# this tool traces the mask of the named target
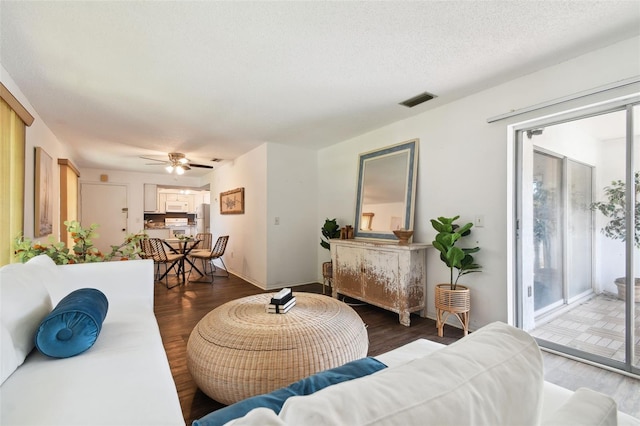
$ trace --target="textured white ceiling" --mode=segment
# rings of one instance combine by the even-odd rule
[[[138,156],[162,156],[171,151],[180,151],[200,163],[213,157],[232,159],[267,141],[318,149],[421,112],[511,78],[515,78],[640,33],[640,1],[510,1],[338,2],[157,2],[153,1],[93,2],[33,2],[1,0],[0,5],[0,61],[42,118],[61,141],[74,147],[78,166],[159,172]],[[409,110],[398,103],[425,91],[436,94],[439,98]]]

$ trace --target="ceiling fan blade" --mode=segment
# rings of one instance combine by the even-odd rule
[[[154,158],[142,156],[139,157],[143,159],[159,162],[162,163],[168,163],[168,161],[164,160],[159,160]]]
[[[214,167],[210,165],[197,164],[193,163],[189,163],[189,164],[191,167],[202,168],[213,169]]]

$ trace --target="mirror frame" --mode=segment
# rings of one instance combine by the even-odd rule
[[[405,211],[403,228],[409,230],[413,230],[415,203],[418,160],[418,150],[419,140],[418,138],[372,151],[366,152],[359,155],[357,191],[354,233],[354,237],[359,238],[394,240],[398,240],[391,230],[386,232],[361,230],[362,204],[363,186],[366,169],[367,160],[375,159],[393,154],[397,154],[406,151],[409,156],[408,172],[405,183]]]

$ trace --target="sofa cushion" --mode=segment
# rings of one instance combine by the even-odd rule
[[[108,302],[106,297],[101,291],[91,288],[83,288],[72,292],[61,300],[53,311],[44,318],[37,331],[35,342],[39,351],[48,356],[58,358],[65,358],[77,355],[87,350],[94,344],[98,337],[108,310]]]
[[[525,332],[502,323],[493,323],[449,346],[424,357],[370,376],[335,385],[308,396],[288,398],[278,417],[286,424],[501,424],[539,424],[543,379],[542,357],[535,340]]]
[[[16,368],[23,363],[25,358],[34,347],[34,336],[41,321],[51,310],[52,304],[48,293],[43,283],[48,280],[53,281],[57,280],[58,272],[52,259],[45,255],[41,255],[30,260],[24,264],[9,264],[0,268],[0,292],[2,296],[0,300],[0,323],[8,333],[2,333],[0,343],[3,347],[3,357],[12,347],[14,352],[14,362],[3,366],[2,380],[6,379],[11,372],[5,368],[9,369],[9,364],[17,363]]]
[[[193,422],[193,426],[214,426],[223,425],[232,420],[244,416],[254,408],[264,407],[278,413],[287,399],[297,395],[308,395],[328,386],[365,376],[386,368],[385,364],[371,357],[367,357],[350,362],[338,367],[320,372],[300,380],[290,385],[266,394],[254,396],[213,412]]]
[[[579,388],[569,399],[569,400],[553,413],[542,418],[542,425],[548,426],[555,425],[559,426],[570,425],[575,425],[614,426],[618,424],[617,413],[617,404],[611,397],[587,388]]]
[[[2,383],[17,369],[20,364],[18,361],[11,336],[9,332],[1,322],[0,325],[0,383]]]

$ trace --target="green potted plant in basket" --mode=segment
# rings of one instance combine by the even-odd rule
[[[596,210],[602,213],[609,221],[601,230],[602,234],[612,239],[626,240],[626,216],[625,211],[626,207],[625,194],[626,190],[625,183],[621,180],[615,180],[608,186],[604,187],[605,201],[595,202],[591,204],[591,210]],[[634,244],[636,248],[640,248],[640,172],[634,173],[636,203],[634,210],[635,221],[634,240]],[[626,277],[621,277],[614,280],[617,287],[618,294],[618,298],[622,300],[626,300]],[[635,293],[634,302],[640,302],[640,278],[635,277],[634,281]]]
[[[330,250],[330,245],[329,240],[333,238],[338,238],[340,235],[340,228],[338,224],[336,219],[327,219],[321,229],[322,236],[320,245],[325,249]],[[333,274],[332,273],[332,262],[331,261],[327,262],[323,262],[322,266],[323,278],[323,295],[324,293],[325,287],[324,283],[331,282]]]
[[[435,290],[435,301],[437,316],[436,324],[439,336],[443,337],[443,326],[449,314],[454,314],[462,324],[465,336],[468,332],[470,303],[470,293],[469,288],[457,283],[461,276],[476,272],[480,272],[481,266],[475,262],[472,254],[479,251],[480,247],[468,248],[457,247],[456,244],[461,238],[469,235],[473,224],[468,223],[461,227],[454,223],[460,216],[456,216],[452,218],[440,217],[431,220],[432,227],[438,232],[432,244],[440,253],[440,258],[450,270],[450,278],[449,283],[437,284]],[[454,269],[457,273],[454,280]]]

